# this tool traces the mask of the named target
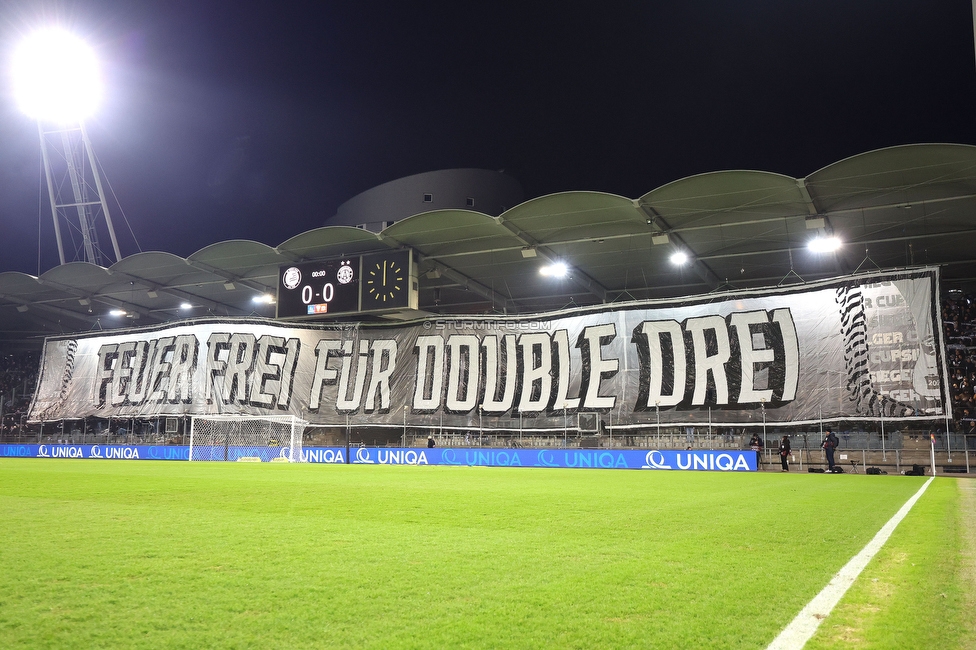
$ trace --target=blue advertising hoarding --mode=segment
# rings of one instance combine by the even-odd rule
[[[349,449],[349,462],[354,464],[577,468],[717,471],[757,471],[757,454],[750,450],[635,450],[567,449],[433,448],[407,448],[361,447]],[[116,460],[189,460],[190,448],[186,446],[76,445],[9,445],[0,445],[0,457],[109,459]],[[237,460],[244,457],[257,458],[264,462],[288,458],[288,447],[256,448],[252,447],[194,446],[193,460]],[[302,462],[344,465],[347,461],[345,447],[310,447],[302,451]]]

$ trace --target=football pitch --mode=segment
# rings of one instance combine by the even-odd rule
[[[0,647],[121,647],[624,648],[764,648],[928,479],[898,476],[441,467],[0,459]],[[973,480],[936,478],[806,647],[974,647]]]

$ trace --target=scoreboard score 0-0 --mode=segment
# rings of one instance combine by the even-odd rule
[[[361,261],[359,256],[350,258],[290,265],[279,268],[279,281],[277,303],[277,318],[285,318],[318,315],[352,313],[359,311],[359,289],[361,269]]]
[[[321,261],[288,265],[279,268],[276,318],[294,318],[348,314],[359,312],[417,308],[417,284],[416,271],[411,250],[399,250],[388,252]]]

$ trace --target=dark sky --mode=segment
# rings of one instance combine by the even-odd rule
[[[801,177],[848,156],[891,145],[921,142],[976,143],[976,62],[970,0],[705,1],[564,3],[434,3],[178,1],[154,2],[0,2],[0,53],[3,68],[0,115],[0,270],[38,270],[39,150],[35,125],[19,113],[10,95],[7,73],[11,48],[33,26],[56,19],[93,43],[104,63],[107,94],[103,109],[88,124],[93,145],[142,250],[164,250],[184,256],[217,241],[244,237],[275,245],[330,218],[339,204],[367,188],[410,174],[452,167],[503,169],[521,182],[527,198],[565,190],[601,190],[634,198],[666,182],[701,172],[745,167]],[[47,200],[41,206],[41,272],[57,262]],[[137,252],[124,223],[117,223],[125,255]]]

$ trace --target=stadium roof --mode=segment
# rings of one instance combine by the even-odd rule
[[[676,296],[807,281],[869,270],[931,264],[943,265],[943,279],[963,286],[976,281],[976,146],[949,144],[920,144],[894,147],[865,153],[834,163],[802,179],[761,171],[719,171],[676,180],[635,199],[599,192],[566,192],[534,198],[495,217],[468,210],[438,210],[402,219],[378,234],[345,226],[327,226],[299,234],[274,248],[254,241],[234,240],[212,244],[185,258],[163,252],[140,252],[106,268],[83,262],[64,264],[36,277],[17,272],[0,272],[0,339],[20,339],[51,334],[160,323],[197,316],[274,316],[274,306],[253,302],[256,296],[276,293],[279,265],[410,247],[419,261],[421,313],[531,313],[573,305]],[[838,235],[844,246],[833,254],[814,254],[805,246],[816,234]],[[566,278],[543,277],[538,269],[551,261],[563,261],[570,269]],[[682,268],[668,261],[677,248],[688,252],[692,261]],[[109,316],[110,309],[125,310],[126,316]]]

